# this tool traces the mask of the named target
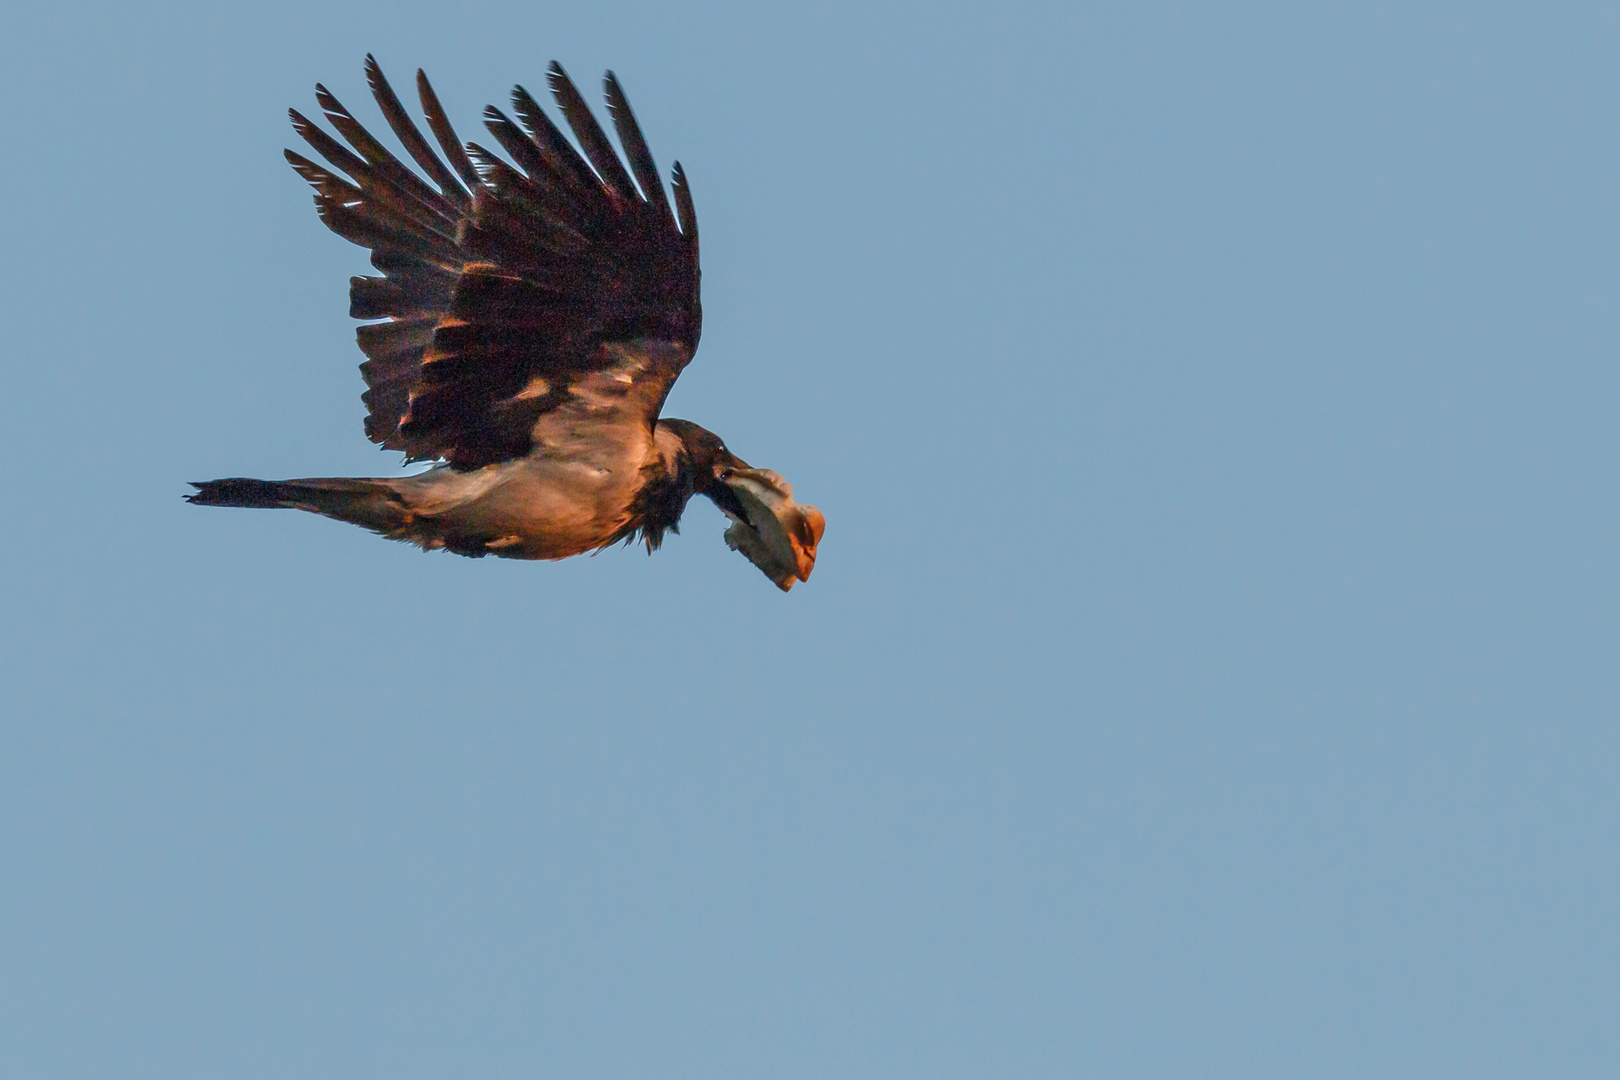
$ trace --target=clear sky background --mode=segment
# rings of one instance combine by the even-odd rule
[[[0,42],[5,565],[0,587],[0,1073],[43,1078],[1611,1077],[1620,1053],[1620,527],[1616,415],[1620,386],[1620,16],[1612,4],[908,5],[286,3],[30,4],[8,9]],[[317,79],[379,129],[360,66],[371,50],[398,87],[426,66],[464,138],[480,138],[479,111],[559,58],[594,100],[603,68],[619,72],[662,168],[685,163],[703,228],[705,339],[665,410],[717,430],[741,456],[784,473],[829,520],[814,579],[785,597],[722,543],[723,517],[702,499],[655,558],[631,548],[555,565],[428,555],[310,515],[187,507],[189,479],[391,473],[398,459],[366,443],[345,281],[365,255],[326,231],[280,152]]]

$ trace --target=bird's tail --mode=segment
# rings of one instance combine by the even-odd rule
[[[186,497],[188,502],[199,505],[262,508],[292,508],[308,511],[358,525],[392,537],[400,537],[405,533],[415,516],[401,495],[388,480],[379,479],[347,478],[311,478],[282,481],[270,481],[247,478],[227,478],[192,484],[198,491]]]

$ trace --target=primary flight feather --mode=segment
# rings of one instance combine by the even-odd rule
[[[701,331],[698,232],[690,189],[679,162],[673,167],[673,212],[646,142],[615,75],[607,73],[603,88],[623,161],[561,65],[551,64],[547,80],[578,151],[521,85],[511,94],[515,121],[491,105],[484,125],[510,159],[458,139],[424,73],[416,74],[420,103],[439,152],[432,148],[369,55],[365,74],[382,115],[422,174],[405,167],[321,85],[316,101],[347,147],[294,109],[292,125],[326,165],[287,150],[287,160],[314,188],[318,216],[337,234],[368,249],[380,276],[351,278],[351,316],[369,321],[358,328],[368,439],[434,466],[419,474],[391,478],[225,479],[196,484],[189,501],[201,505],[297,508],[357,524],[392,538],[472,556],[557,560],[639,537],[654,551],[696,493],[711,498],[732,521],[724,537],[784,591],[810,576],[825,522],[816,508],[794,502],[791,486],[772,471],[751,468],[712,433],[691,422],[659,416],[671,386],[693,356]]]

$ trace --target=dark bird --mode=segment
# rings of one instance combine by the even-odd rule
[[[363,526],[387,537],[470,556],[557,560],[641,537],[650,553],[674,530],[693,495],[708,496],[731,520],[724,537],[784,591],[811,575],[825,520],[815,508],[794,502],[791,486],[774,472],[747,466],[717,436],[692,422],[659,417],[665,398],[699,343],[701,320],[698,232],[690,189],[679,162],[673,167],[673,212],[650,151],[614,74],[604,76],[606,103],[625,156],[621,159],[562,66],[552,62],[547,80],[578,151],[521,85],[512,90],[514,120],[490,105],[484,123],[511,161],[457,137],[424,73],[416,74],[420,101],[441,158],[409,116],[370,55],[365,72],[381,113],[422,174],[403,166],[320,84],[316,101],[347,147],[294,109],[289,111],[295,130],[327,164],[285,151],[293,168],[314,187],[318,217],[337,234],[368,249],[379,276],[351,278],[350,315],[358,320],[368,439],[433,466],[417,474],[391,478],[223,479],[198,484],[188,501],[202,505],[301,509]]]

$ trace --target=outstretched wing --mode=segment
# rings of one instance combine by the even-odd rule
[[[584,157],[520,85],[511,94],[517,123],[492,106],[485,111],[485,125],[512,161],[459,141],[423,72],[416,77],[422,108],[443,157],[436,154],[401,104],[372,57],[366,57],[368,83],[390,127],[427,179],[408,168],[379,143],[322,85],[316,99],[347,148],[294,109],[292,125],[331,168],[287,150],[288,162],[315,187],[319,217],[338,234],[371,250],[371,262],[383,275],[351,280],[351,316],[372,321],[358,328],[367,392],[366,436],[415,460],[442,458],[462,470],[527,455],[546,414],[590,405],[604,379],[635,383],[626,397],[654,423],[669,388],[694,353],[701,330],[697,226],[690,193],[679,163],[672,172],[677,214],[671,211],[654,161],[614,74],[605,75],[606,101],[629,166],[628,171],[567,74],[555,61],[548,71],[549,84]]]

